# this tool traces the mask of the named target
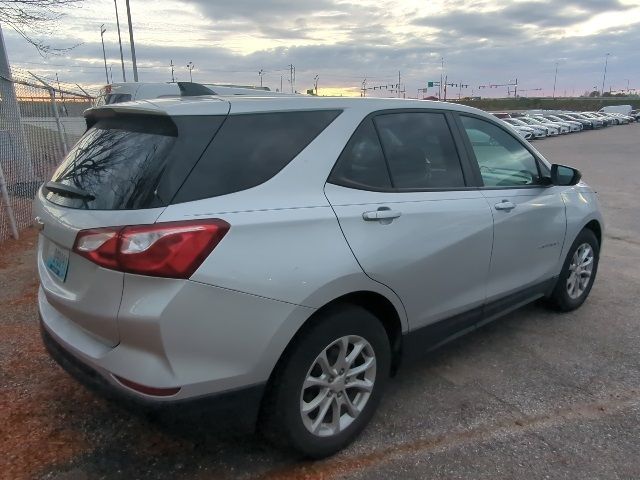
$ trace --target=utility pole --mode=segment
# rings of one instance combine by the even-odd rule
[[[295,83],[295,66],[292,64],[289,65],[290,73],[290,79],[291,89],[291,93],[294,93]]]
[[[605,61],[603,78],[602,85],[601,95],[602,97],[604,93],[606,76],[608,62],[608,58],[611,54],[610,53],[606,53],[605,56]]]
[[[518,99],[517,94],[518,84],[518,80],[516,77],[515,81],[514,92],[514,98]]]
[[[170,60],[171,74],[171,82],[174,83],[175,83],[174,66],[172,59]]]
[[[260,86],[262,89],[263,85],[263,76],[265,72],[263,69],[260,69],[258,73],[260,80]]]
[[[126,0],[127,18],[128,18],[130,41],[134,78],[134,82],[138,82],[138,76],[136,56],[132,24],[130,8],[129,0]]]
[[[120,27],[119,22],[119,18],[117,4],[117,0],[114,0],[115,9],[117,26],[119,45],[121,60],[123,82],[126,82],[126,76],[124,62],[122,46]]]
[[[280,93],[283,93],[283,76],[281,73],[280,89]]]
[[[447,88],[448,76],[445,76],[444,83],[444,100],[446,103],[447,97]]]
[[[440,83],[438,93],[438,98],[440,101],[441,97],[441,94],[443,81],[444,63],[444,59],[445,58],[441,57],[441,68]]]
[[[558,62],[556,62],[555,65],[554,85],[553,88],[553,99],[555,99],[556,87],[557,78],[558,68]]]
[[[104,33],[107,31],[103,23],[100,27],[101,41],[102,42],[103,56],[105,72],[106,79],[106,83],[109,84],[109,80],[107,68],[106,57],[104,42],[104,37],[103,39]]]
[[[56,72],[56,80],[58,88],[59,92],[60,90],[61,100],[63,103],[64,105],[64,94],[61,88],[58,75],[58,72]],[[111,71],[111,67],[109,67],[109,71]]]
[[[318,84],[319,76],[317,73],[314,78],[314,84],[315,94],[317,97],[318,93]]]
[[[193,83],[192,76],[192,70],[193,70],[195,66],[192,61],[189,61],[187,65],[188,71],[189,69],[190,78],[190,82]]]
[[[459,84],[459,91],[458,98],[460,101],[461,97],[461,93],[463,88],[467,88],[470,86],[467,84],[463,84],[461,81]]]

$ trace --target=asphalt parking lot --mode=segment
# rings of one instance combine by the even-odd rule
[[[551,161],[576,166],[599,193],[607,225],[598,277],[588,302],[579,310],[562,316],[537,304],[528,306],[425,357],[422,361],[402,370],[390,383],[385,399],[372,423],[352,446],[333,458],[317,462],[303,461],[267,446],[256,436],[236,433],[233,426],[203,419],[192,421],[135,415],[86,391],[67,376],[43,352],[36,323],[34,250],[35,234],[27,231],[21,243],[7,242],[0,247],[0,401],[0,478],[92,479],[97,478],[233,478],[297,479],[362,478],[540,478],[613,479],[640,478],[640,235],[640,125],[634,124],[540,140],[533,144]]]

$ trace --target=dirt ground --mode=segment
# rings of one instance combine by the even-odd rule
[[[354,478],[575,478],[640,479],[640,251],[640,134],[640,124],[543,140],[534,144],[551,160],[577,166],[599,193],[607,224],[600,270],[589,301],[579,310],[562,316],[537,305],[528,306],[431,354],[422,361],[402,370],[392,381],[374,421],[354,444],[333,458],[318,462],[304,461],[265,445],[258,437],[235,431],[232,418],[226,426],[210,419],[186,420],[133,413],[94,395],[74,381],[46,355],[39,336],[36,305],[35,232],[27,229],[19,242],[9,240],[0,245],[0,478],[90,479],[107,478],[223,478],[304,479]]]

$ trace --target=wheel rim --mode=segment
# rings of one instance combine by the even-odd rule
[[[569,266],[569,275],[566,282],[566,286],[567,292],[570,298],[575,299],[579,298],[586,290],[589,284],[593,272],[594,258],[594,251],[590,244],[584,242],[576,250]]]
[[[372,393],[376,376],[376,359],[374,350],[368,341],[359,336],[351,335],[341,337],[325,347],[312,363],[305,378],[300,395],[300,413],[306,429],[314,435],[322,437],[334,436],[345,430],[363,411]]]

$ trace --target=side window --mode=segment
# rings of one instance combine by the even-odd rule
[[[399,189],[449,188],[465,187],[465,183],[460,161],[449,126],[443,114],[416,112],[414,113],[395,113],[376,116],[375,122],[389,167],[393,186]]]
[[[490,187],[496,186],[503,187],[534,185],[538,183],[540,176],[536,159],[520,142],[509,133],[490,122],[473,117],[461,116],[462,122],[470,141],[477,160],[484,185]]]
[[[285,167],[301,152],[342,112],[331,109],[331,111],[302,111],[244,114],[231,115],[226,119],[172,202],[179,203],[218,196],[236,192],[260,185],[273,177]]]
[[[341,154],[330,176],[328,181],[335,184],[362,189],[391,189],[391,182],[379,140],[371,119],[367,119],[358,127]]]

